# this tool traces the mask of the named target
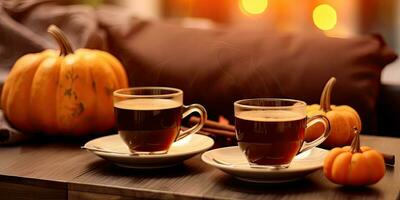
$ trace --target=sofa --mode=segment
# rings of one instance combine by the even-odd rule
[[[323,86],[330,77],[337,77],[337,83],[333,92],[332,103],[339,105],[349,105],[355,108],[360,115],[363,123],[363,134],[400,136],[400,129],[396,124],[400,122],[398,114],[400,110],[400,90],[399,86],[381,85],[380,78],[382,69],[398,57],[380,35],[362,35],[349,38],[339,38],[327,37],[323,33],[312,31],[283,31],[271,26],[254,23],[229,27],[217,26],[210,29],[185,28],[175,23],[163,21],[143,21],[115,7],[106,5],[95,8],[73,4],[69,1],[49,1],[27,0],[17,4],[12,1],[3,1],[0,9],[0,65],[4,74],[11,69],[14,62],[23,54],[39,52],[49,48],[57,48],[56,43],[47,35],[46,30],[50,24],[56,24],[66,33],[74,48],[91,48],[105,50],[118,57],[127,70],[130,86],[167,86],[181,88],[185,94],[185,102],[200,103],[206,106],[211,118],[216,119],[221,115],[233,120],[233,102],[238,99],[258,97],[275,97],[301,99],[310,104],[318,103]]]

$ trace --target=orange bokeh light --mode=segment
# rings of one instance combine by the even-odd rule
[[[313,11],[313,21],[316,27],[320,29],[320,30],[327,31],[331,30],[335,28],[337,23],[337,15],[336,11],[331,5],[327,4],[320,4],[322,5],[318,5]]]
[[[239,6],[241,10],[244,14],[253,15],[255,15],[260,14],[264,12],[268,6],[268,0],[240,0],[239,2]]]

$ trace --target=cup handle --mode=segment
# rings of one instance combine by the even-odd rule
[[[183,118],[187,117],[190,114],[194,112],[195,112],[199,113],[200,117],[200,119],[198,123],[192,127],[184,131],[180,131],[179,135],[176,137],[175,141],[177,141],[193,133],[195,133],[197,132],[203,127],[205,122],[207,118],[207,112],[205,108],[202,105],[198,104],[192,104],[188,106],[185,106],[184,104],[183,108],[184,112],[183,113]]]
[[[331,130],[330,122],[329,122],[328,118],[322,115],[316,115],[309,118],[307,120],[307,127],[305,128],[308,128],[316,124],[317,123],[322,123],[324,126],[324,133],[319,137],[313,141],[311,142],[307,142],[305,140],[299,152],[302,152],[310,149],[317,146],[326,140],[330,134]]]

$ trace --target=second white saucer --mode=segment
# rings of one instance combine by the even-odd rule
[[[328,152],[327,150],[316,148],[311,149],[296,156],[293,160],[288,168],[284,169],[275,170],[259,168],[251,168],[242,152],[237,145],[232,147],[228,147],[211,150],[204,153],[201,157],[204,162],[221,170],[239,179],[252,182],[258,182],[269,183],[293,181],[303,177],[308,174],[322,168],[324,159]]]

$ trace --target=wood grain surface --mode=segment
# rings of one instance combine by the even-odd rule
[[[66,188],[56,188],[41,186],[32,185],[20,183],[14,183],[4,182],[0,181],[0,199],[17,199],[21,200],[36,199],[46,200],[63,199],[67,199],[67,192]]]
[[[387,167],[386,176],[378,183],[368,187],[353,188],[341,187],[330,182],[325,178],[320,170],[299,181],[283,184],[253,184],[240,181],[202,162],[199,155],[175,167],[157,170],[137,170],[121,168],[80,149],[78,144],[49,144],[43,143],[0,148],[0,199],[19,199],[16,197],[23,197],[31,191],[44,199],[48,197],[39,195],[47,193],[50,197],[74,199],[128,199],[132,198],[149,199],[273,199],[277,198],[291,199],[400,199],[400,166],[398,162],[395,167]],[[387,153],[395,154],[398,160],[400,154],[400,138],[394,138],[367,136],[362,136],[362,143]],[[9,195],[5,198],[4,194],[11,189],[13,195]]]
[[[90,153],[85,150],[79,149],[80,145],[75,143],[64,144],[60,143],[52,143],[41,142],[37,143],[17,146],[4,146],[0,147],[0,171],[1,177],[0,181],[4,180],[22,182],[29,184],[48,186],[58,188],[62,187],[66,188],[67,187],[66,183],[71,180],[97,167],[92,164],[100,158],[95,157]]]

